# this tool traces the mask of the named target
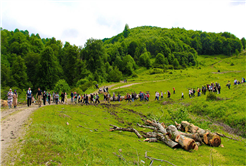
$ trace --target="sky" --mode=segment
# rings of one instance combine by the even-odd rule
[[[30,33],[39,34],[41,38],[49,38],[54,37],[58,40],[61,40],[65,45],[65,41],[83,47],[88,38],[98,39],[109,38],[122,32],[126,23],[131,28],[142,26],[155,26],[165,28],[179,27],[189,30],[200,30],[208,32],[229,32],[235,35],[239,38],[246,37],[246,0],[233,1],[231,0],[147,0],[85,0],[75,1],[33,0],[1,0],[1,22],[0,26],[4,29],[13,31],[17,28],[20,30],[28,30]]]

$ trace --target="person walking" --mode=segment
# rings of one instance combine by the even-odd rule
[[[63,92],[61,92],[61,103],[63,104],[64,103],[64,99],[65,97]]]
[[[66,91],[65,94],[65,104],[68,104],[67,95]]]
[[[55,97],[55,102],[57,105],[59,100],[59,96],[58,92],[56,92]]]
[[[8,100],[8,102],[9,110],[12,106],[13,98],[13,94],[12,89],[9,89],[9,92],[7,94]]]
[[[48,94],[48,103],[50,104],[51,95],[49,91]]]
[[[173,86],[173,94],[175,94],[175,88]]]
[[[78,97],[76,92],[74,92],[74,101],[76,105],[77,103],[77,97]]]
[[[43,105],[46,105],[46,101],[47,95],[45,91],[44,90],[43,97]]]
[[[161,90],[161,101],[163,98],[163,92]]]
[[[100,104],[99,97],[98,93],[97,95],[96,93],[96,98],[95,105],[96,103]]]
[[[168,90],[168,98],[170,98],[171,94]]]
[[[27,101],[27,105],[28,107],[31,106],[32,100],[32,92],[30,86],[29,88],[26,95]]]
[[[118,100],[120,103],[120,97],[121,97],[119,93],[118,94]]]
[[[18,95],[16,90],[14,90],[13,97],[13,105],[15,109],[17,107],[17,103]]]
[[[220,94],[221,90],[221,86],[219,84],[218,89],[218,94]]]
[[[42,91],[39,89],[41,88],[38,88],[38,92],[37,92],[36,96],[38,99],[38,104],[40,108],[41,106]]]
[[[71,103],[73,103],[73,99],[74,95],[72,91],[71,92]]]
[[[107,95],[108,104],[109,102],[110,104],[110,97],[111,97],[109,92]]]
[[[85,101],[86,105],[89,104],[89,97],[86,93]]]
[[[55,93],[54,91],[52,95],[53,99],[53,103],[55,103]]]
[[[181,98],[184,99],[184,93],[182,91],[182,95]]]

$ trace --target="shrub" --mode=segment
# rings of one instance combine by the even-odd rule
[[[234,66],[234,63],[231,63],[230,66]]]
[[[163,73],[163,69],[158,68],[154,68],[150,70],[150,74],[158,74]]]
[[[176,120],[178,123],[182,121],[190,121],[189,115],[187,109],[185,107],[181,107],[176,110],[168,110],[168,112],[170,115],[174,123]]]
[[[55,86],[54,91],[59,93],[62,92],[68,92],[70,89],[69,85],[67,83],[64,79],[62,79],[58,81]]]
[[[171,72],[169,72],[169,74],[174,74]]]
[[[77,81],[76,86],[77,87],[84,84],[89,81],[89,80],[85,78],[86,79],[81,79]]]
[[[134,72],[133,71],[132,78],[137,78],[139,76]]]
[[[220,70],[217,71],[220,72]]]
[[[212,92],[210,92],[209,94],[208,92],[206,99],[207,101],[212,100],[216,100],[216,94]]]

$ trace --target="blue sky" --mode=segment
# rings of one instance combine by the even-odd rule
[[[246,7],[245,0],[236,1],[218,0],[195,0],[191,1],[181,0],[113,0],[101,1],[97,0],[65,1],[55,1],[49,0],[43,1],[37,0],[17,1],[9,0],[7,1],[1,0],[1,25],[4,29],[13,30],[17,28],[21,30],[27,30],[31,33],[38,33],[43,38],[49,38],[54,37],[64,43],[67,41],[78,46],[84,46],[87,39],[92,38],[98,39],[109,38],[122,32],[126,23],[131,28],[147,25],[156,26],[166,28],[179,27],[187,29],[200,30],[210,32],[222,32],[226,31],[235,34],[238,38],[246,37],[246,25],[245,21],[246,11]]]

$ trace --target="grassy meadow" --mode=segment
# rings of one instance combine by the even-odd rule
[[[143,68],[138,69],[136,73],[138,77],[128,79],[128,83],[120,83],[111,88],[116,88],[122,85],[134,83],[141,83],[125,88],[121,88],[110,92],[120,93],[124,95],[135,91],[136,93],[150,91],[150,102],[144,102],[137,101],[130,103],[125,101],[121,102],[112,102],[109,104],[103,102],[99,105],[55,105],[42,107],[33,113],[32,117],[32,123],[28,130],[27,134],[23,140],[19,140],[22,145],[21,151],[14,155],[18,155],[14,165],[149,165],[150,161],[143,156],[146,151],[150,157],[166,160],[176,165],[246,165],[245,155],[246,151],[246,131],[245,124],[246,120],[245,111],[245,91],[246,84],[233,85],[234,78],[241,80],[245,75],[245,55],[241,55],[237,57],[213,56],[198,56],[199,65],[195,67],[179,70],[168,70],[158,74],[150,74],[150,71]],[[134,133],[117,131],[110,132],[110,123],[119,127],[132,127],[136,129],[141,133],[141,131],[147,132],[151,130],[138,127],[137,123],[143,124],[145,119],[155,119],[168,125],[186,120],[202,128],[217,132],[239,139],[239,141],[232,140],[227,138],[221,138],[224,147],[211,147],[204,145],[200,146],[198,151],[194,151],[188,152],[180,148],[173,149],[160,142],[154,143],[144,142],[144,139],[139,139]],[[198,97],[189,98],[187,89],[201,87],[210,82],[218,82],[221,86],[221,94],[216,94],[219,100],[209,101],[206,100],[207,95],[202,95]],[[155,91],[164,91],[164,99],[159,101],[154,101],[154,97]],[[154,161],[153,165],[170,165],[167,163],[158,161]],[[226,86],[229,79],[232,85],[230,90]],[[168,89],[171,93],[171,98],[167,100],[167,93]],[[181,93],[185,93],[185,98],[181,100]],[[172,87],[176,88],[176,94],[173,94]],[[104,97],[100,95],[100,101]],[[113,153],[119,155],[123,160]]]

